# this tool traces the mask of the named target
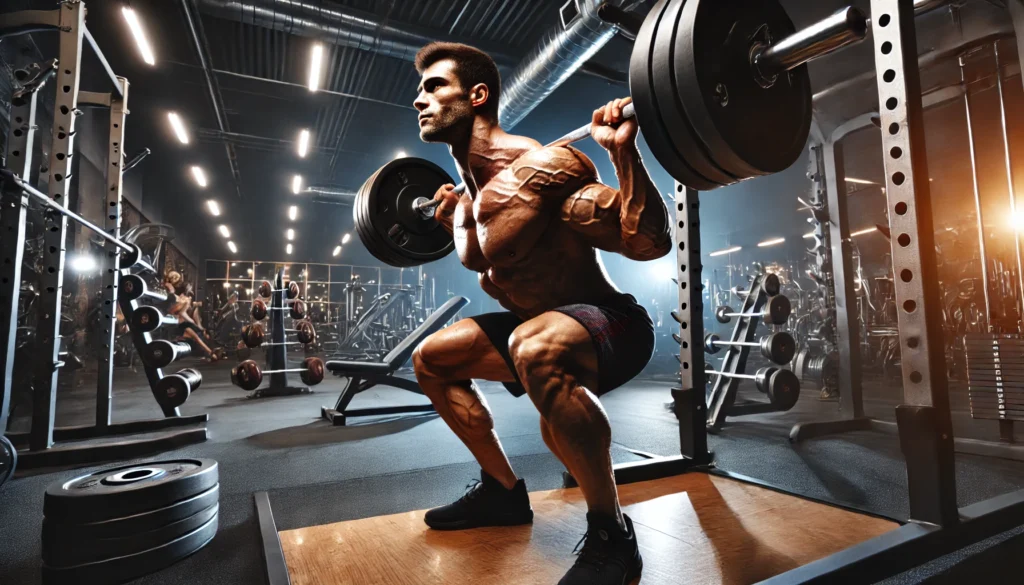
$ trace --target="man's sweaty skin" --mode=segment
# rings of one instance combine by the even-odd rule
[[[590,389],[598,390],[597,356],[589,332],[573,318],[550,309],[576,303],[597,304],[619,293],[602,266],[597,249],[619,253],[634,260],[652,260],[666,255],[672,248],[668,210],[643,165],[635,145],[637,130],[635,120],[622,121],[622,109],[630,100],[616,100],[594,112],[592,137],[609,152],[619,180],[619,190],[601,184],[593,163],[577,149],[559,146],[545,147],[533,139],[508,134],[495,122],[475,112],[490,96],[485,83],[463,89],[454,72],[454,60],[441,60],[425,68],[417,101],[422,140],[447,143],[467,189],[461,197],[453,192],[454,185],[444,185],[434,197],[441,200],[434,217],[452,233],[461,264],[478,273],[482,289],[525,322],[512,333],[508,347],[519,379],[541,414],[541,434],[547,445],[579,482],[590,510],[616,519],[624,529],[611,466],[611,432],[606,413]],[[413,356],[417,379],[443,419],[466,444],[486,472],[510,490],[518,480],[501,447],[486,402],[471,380],[515,381],[507,364],[475,322],[468,318],[427,338]]]

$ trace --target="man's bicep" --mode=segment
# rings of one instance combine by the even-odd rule
[[[618,191],[598,182],[592,182],[573,193],[563,202],[561,210],[561,219],[576,231],[586,236],[589,242],[596,247],[608,251],[616,252],[621,250],[622,242],[620,218],[620,200]]]

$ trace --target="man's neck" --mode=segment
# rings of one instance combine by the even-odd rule
[[[476,192],[479,186],[486,184],[495,175],[502,170],[501,146],[508,134],[496,124],[478,117],[474,121],[466,141],[450,145],[450,151],[464,180],[471,189],[471,193]]]

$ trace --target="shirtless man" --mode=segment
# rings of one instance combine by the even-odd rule
[[[672,247],[668,211],[642,163],[636,146],[637,126],[633,120],[623,121],[621,110],[630,100],[618,99],[594,112],[592,138],[608,151],[618,177],[619,190],[602,184],[590,159],[571,147],[544,147],[533,139],[506,133],[498,124],[499,74],[492,58],[470,46],[436,42],[421,49],[415,62],[422,79],[416,100],[421,140],[447,144],[468,190],[461,197],[447,184],[434,197],[442,201],[434,217],[453,233],[461,264],[478,273],[481,287],[509,311],[467,318],[426,338],[413,355],[417,380],[441,417],[467,446],[482,467],[481,480],[456,503],[429,511],[424,521],[435,530],[528,524],[533,516],[524,481],[516,476],[494,430],[492,415],[473,378],[503,382],[514,396],[528,395],[540,413],[540,430],[545,443],[579,482],[588,506],[588,530],[578,559],[558,585],[624,585],[638,582],[643,567],[631,521],[620,510],[612,469],[610,423],[597,397],[631,380],[650,361],[654,346],[653,324],[644,308],[609,281],[597,249],[644,261],[666,256]]]

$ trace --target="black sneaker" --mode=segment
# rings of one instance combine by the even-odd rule
[[[558,585],[632,585],[639,582],[643,565],[631,519],[624,515],[627,531],[623,532],[615,519],[588,513],[588,531],[577,546],[579,552],[577,560],[573,566],[558,583]]]
[[[425,522],[431,528],[438,530],[457,530],[490,526],[512,526],[532,523],[533,513],[524,480],[520,479],[511,490],[506,489],[503,485],[485,472],[481,471],[481,480],[476,480],[468,486],[465,495],[453,504],[429,510],[425,515]]]

